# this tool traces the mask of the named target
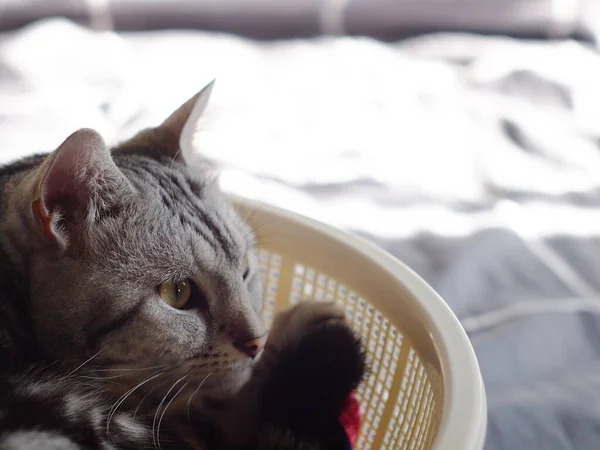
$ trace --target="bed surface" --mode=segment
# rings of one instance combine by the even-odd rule
[[[574,42],[542,43],[459,34],[438,34],[387,45],[369,39],[333,38],[258,43],[231,36],[198,32],[93,33],[64,20],[46,20],[0,36],[0,162],[55,147],[77,127],[95,127],[113,144],[141,127],[156,123],[213,78],[217,79],[212,105],[196,137],[196,149],[222,169],[221,183],[226,190],[279,205],[363,235],[395,255],[424,277],[452,307],[472,339],[486,384],[490,412],[487,450],[596,450],[600,444],[600,191],[600,56],[592,49]]]

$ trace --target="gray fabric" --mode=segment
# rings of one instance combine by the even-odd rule
[[[597,16],[597,0],[581,0],[574,4],[557,5],[551,0],[418,0],[217,0],[106,0],[100,1],[78,0],[21,0],[0,3],[0,30],[16,29],[39,19],[54,16],[62,16],[99,29],[113,28],[119,30],[194,29],[221,31],[262,39],[291,38],[324,34],[340,34],[363,35],[392,40],[432,31],[465,31],[541,37],[590,36]]]
[[[96,127],[112,143],[142,126],[157,123],[193,92],[217,76],[212,106],[195,141],[199,150],[223,169],[221,183],[227,190],[280,205],[368,237],[414,268],[446,299],[468,331],[476,349],[487,388],[490,416],[487,450],[548,450],[597,449],[600,443],[600,294],[600,149],[600,58],[595,50],[570,42],[540,43],[459,35],[440,35],[389,45],[363,39],[323,39],[282,43],[259,44],[237,38],[193,32],[111,35],[93,34],[62,21],[51,20],[0,40],[0,135],[3,161],[35,150],[53,148],[76,127]]]

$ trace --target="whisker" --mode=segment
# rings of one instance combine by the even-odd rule
[[[125,367],[121,368],[116,368],[94,369],[86,373],[103,372],[119,372],[124,371],[122,372],[129,371],[127,372],[134,371],[139,371],[155,369],[159,369],[168,367],[170,367],[163,364],[164,365],[159,365],[147,367],[137,368],[129,368]]]
[[[111,437],[110,436],[110,423],[113,417],[118,409],[129,396],[136,390],[145,384],[165,374],[166,372],[162,371],[146,379],[128,391],[119,398],[115,404],[109,411],[106,428],[107,436]]]
[[[154,447],[157,448],[157,442],[155,434],[156,427],[157,423],[158,415],[166,399],[174,388],[183,380],[189,375],[187,374],[186,374],[175,382],[167,392],[159,404],[155,413],[152,428],[152,434]]]
[[[252,228],[250,224],[250,220],[254,214],[255,213],[255,209],[253,208],[249,208],[248,213],[243,219],[244,223],[245,223]]]
[[[54,360],[53,362],[47,364],[40,368],[40,371],[42,371],[46,370],[59,362],[58,360]]]
[[[135,421],[135,419],[139,410],[143,403],[149,395],[156,390],[161,387],[170,380],[166,380],[160,383],[145,394],[136,408],[133,415],[132,420]]]
[[[104,381],[118,378],[122,378],[128,376],[128,374],[122,374],[118,375],[114,375],[105,377],[99,376],[97,377],[80,375],[79,378],[84,379],[99,381]]]
[[[195,390],[190,396],[186,404],[187,417],[188,421],[188,424],[191,428],[190,410],[193,399],[206,380],[215,372],[213,371],[212,371],[204,377],[204,378],[199,384]]]
[[[258,246],[268,246],[269,242],[267,238],[272,237],[279,238],[279,244],[281,244],[281,238],[294,239],[295,235],[291,233],[283,231],[276,232],[270,231],[269,234],[261,235],[257,235],[257,242]]]
[[[103,350],[104,349],[101,349],[95,354],[91,357],[89,358],[81,364],[71,372],[66,376],[69,377],[71,376],[81,368],[98,356]]]
[[[262,223],[257,227],[254,229],[260,229],[270,225],[281,224],[290,222],[290,219],[281,217],[283,218],[279,218],[266,221]]]
[[[167,404],[162,413],[158,422],[157,431],[157,441],[159,449],[161,448],[160,439],[160,430],[161,424],[165,414],[169,407],[172,403],[185,387],[189,384],[190,380],[189,380],[181,386],[181,387],[174,395]]]
[[[21,375],[21,378],[24,378],[31,372],[35,369],[37,368],[35,364],[31,364]],[[39,371],[43,371],[44,369],[45,368],[40,368]]]

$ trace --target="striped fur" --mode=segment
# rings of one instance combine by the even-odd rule
[[[257,312],[263,305],[254,234],[202,169],[190,167],[180,153],[188,119],[207,102],[202,91],[157,128],[143,131],[131,140],[109,151],[98,134],[88,129],[74,133],[53,154],[33,156],[0,169],[0,449],[112,449],[343,448],[345,441],[336,419],[346,395],[358,384],[365,370],[359,342],[340,320],[340,314],[326,305],[305,305],[282,315],[262,356],[254,360],[236,344],[266,332]],[[160,283],[190,280],[197,303],[192,309],[178,310],[166,305],[156,293]]]

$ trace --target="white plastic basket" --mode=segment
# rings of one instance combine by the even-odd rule
[[[333,300],[344,307],[348,318],[364,339],[368,354],[371,373],[357,393],[365,414],[356,450],[380,450],[392,449],[479,450],[483,449],[487,420],[487,410],[483,383],[473,349],[461,325],[443,300],[419,277],[406,266],[391,256],[365,240],[310,219],[258,202],[233,198],[241,213],[257,231],[262,271],[266,289],[263,316],[268,325],[277,310],[306,298],[322,301]]]

